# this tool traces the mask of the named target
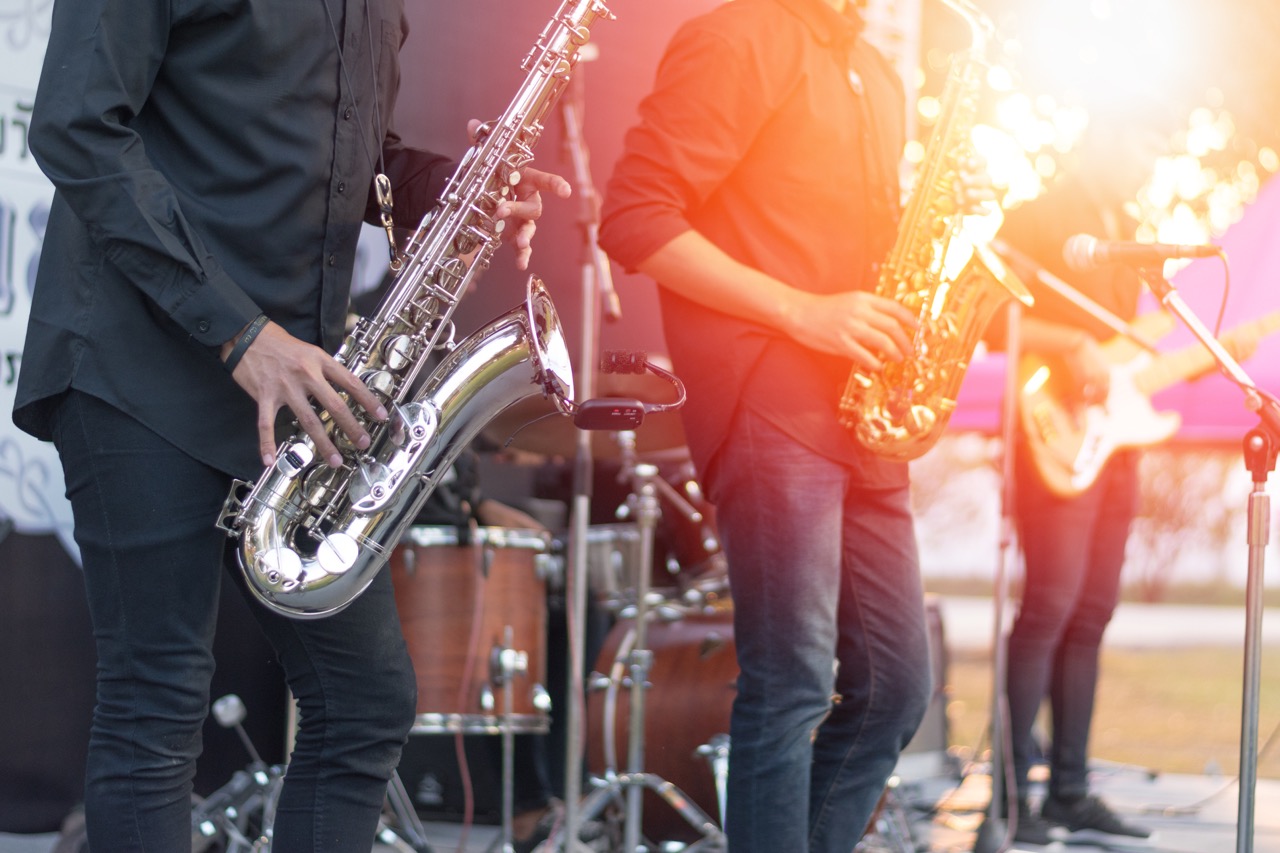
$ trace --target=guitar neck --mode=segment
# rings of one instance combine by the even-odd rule
[[[1212,353],[1199,342],[1155,357],[1151,363],[1140,369],[1135,377],[1135,386],[1148,397],[1178,382],[1205,374],[1217,364]],[[1233,328],[1220,337],[1220,341],[1228,350],[1238,341],[1260,338],[1275,331],[1280,331],[1280,310]]]

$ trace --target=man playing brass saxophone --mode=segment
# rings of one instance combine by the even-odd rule
[[[683,414],[691,455],[716,510],[730,577],[740,678],[732,715],[726,829],[732,853],[848,853],[862,836],[899,754],[919,725],[929,696],[928,648],[906,467],[863,451],[838,420],[837,405],[852,363],[872,369],[908,354],[914,317],[894,301],[875,296],[876,266],[894,241],[899,205],[898,164],[904,141],[903,90],[889,63],[864,40],[858,5],[846,0],[735,0],[685,24],[671,42],[606,191],[600,245],[625,268],[657,279],[669,353],[689,392]]]
[[[80,3],[56,2],[30,130],[30,149],[56,188],[35,289],[13,419],[21,428],[57,444],[74,513],[98,653],[98,690],[88,757],[85,815],[93,851],[180,851],[191,849],[190,794],[213,668],[212,633],[229,540],[214,526],[233,477],[252,480],[274,453],[273,426],[281,408],[298,418],[324,460],[338,456],[312,405],[328,411],[355,447],[370,440],[338,392],[378,419],[386,418],[376,397],[327,353],[341,341],[359,226],[379,212],[371,191],[375,170],[391,176],[397,223],[413,225],[430,209],[451,171],[447,158],[404,146],[390,127],[399,81],[397,54],[405,31],[403,0],[324,0],[284,5],[267,0]],[[396,615],[389,573],[383,572],[361,598],[332,618],[302,622],[253,607],[278,654],[300,710],[300,724],[274,826],[274,851],[369,851],[386,789],[414,716],[414,676]],[[519,197],[503,203],[497,215],[514,221],[519,264],[525,264],[542,189],[565,197],[570,187],[559,177],[526,170]]]

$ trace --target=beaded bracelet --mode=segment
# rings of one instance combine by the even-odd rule
[[[231,351],[224,362],[224,366],[228,373],[232,373],[249,347],[269,321],[265,314],[259,314],[249,325],[236,341]]]

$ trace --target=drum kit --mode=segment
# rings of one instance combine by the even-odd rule
[[[614,621],[585,685],[587,797],[580,802],[583,819],[608,820],[628,853],[658,841],[669,846],[660,849],[720,850],[730,711],[737,673],[726,568],[716,535],[714,509],[703,495],[685,451],[678,419],[674,413],[635,430],[593,434],[602,457],[619,462],[619,482],[630,488],[616,523],[588,526],[584,543],[590,596]],[[503,737],[503,850],[510,844],[513,735],[547,733],[553,709],[547,688],[547,590],[563,583],[572,543],[544,531],[489,527],[415,526],[401,539],[390,562],[400,620],[418,680],[417,734],[491,734]],[[507,414],[488,428],[491,439],[546,456],[571,457],[575,427],[562,418],[548,424],[528,409]],[[655,390],[631,376],[609,388],[638,399]],[[561,850],[555,834],[540,849]]]

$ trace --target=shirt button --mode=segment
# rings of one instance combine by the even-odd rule
[[[345,182],[340,182],[337,187],[337,191],[344,194],[346,186]]]
[[[351,107],[347,107],[344,111],[343,115],[344,119],[349,120],[352,116],[352,111]]]
[[[205,320],[200,320],[196,325],[197,331],[201,333],[206,333],[210,330],[210,325],[209,321]]]
[[[336,265],[336,258],[333,254],[329,255],[327,260],[328,266],[332,267]]]

